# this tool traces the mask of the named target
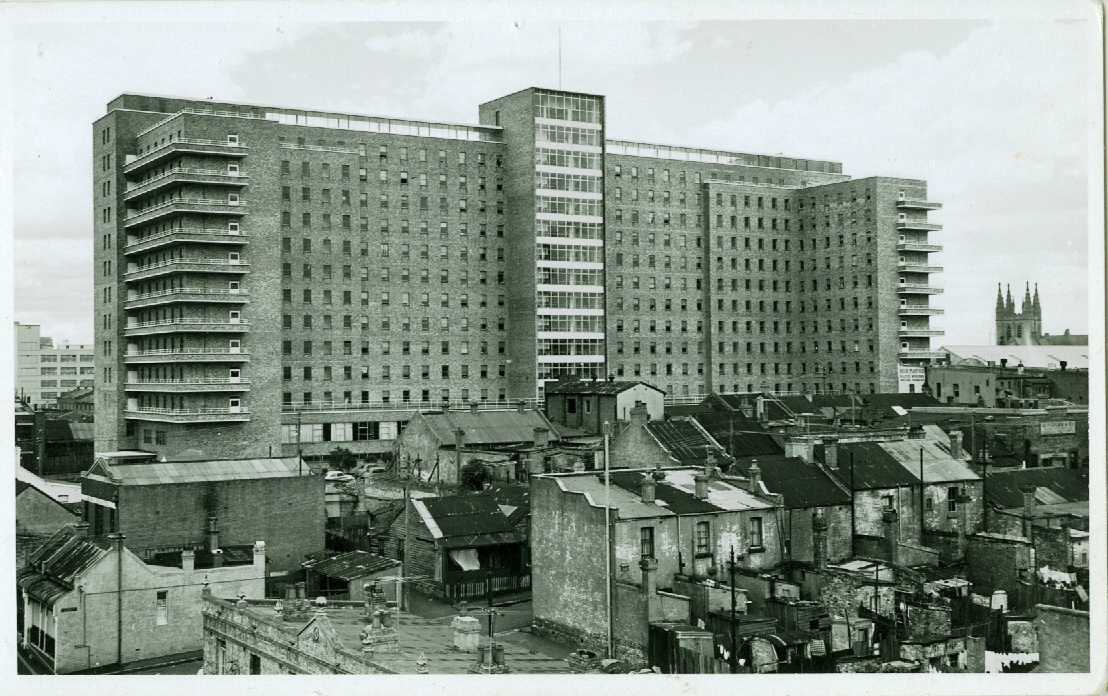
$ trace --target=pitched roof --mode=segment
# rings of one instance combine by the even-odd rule
[[[663,479],[655,484],[655,499],[668,510],[675,514],[699,514],[720,512],[724,509],[706,500],[702,500],[682,489],[671,485]],[[611,484],[616,486],[633,495],[641,495],[641,486],[644,472],[638,471],[618,470],[611,472]]]
[[[302,563],[302,568],[313,571],[321,575],[344,580],[354,580],[374,573],[401,565],[400,561],[359,550],[355,550],[326,559],[311,560]]]
[[[597,395],[615,395],[639,385],[643,385],[661,393],[665,393],[656,386],[640,381],[606,381],[578,380],[576,381],[561,382],[554,386],[547,386],[545,393],[550,394]]]
[[[502,543],[513,543],[522,541],[495,499],[490,495],[479,494],[421,498],[413,501],[413,506],[435,539],[454,540],[450,545],[474,545]]]
[[[786,508],[800,508],[849,505],[852,499],[850,493],[821,468],[798,457],[780,457],[756,460],[765,486],[770,492],[783,495]],[[735,467],[745,475],[749,470],[750,462],[738,462]]]
[[[101,462],[116,479],[121,479],[123,485],[151,485],[268,478],[278,478],[308,475],[308,467],[299,468],[297,457],[239,460],[228,460],[173,462],[154,462],[134,464],[108,464]]]
[[[509,521],[513,526],[530,513],[530,487],[525,485],[508,485],[503,484],[492,486],[483,492],[495,499],[503,514],[508,517]]]
[[[460,429],[465,432],[465,446],[494,445],[505,445],[534,441],[534,428],[539,427],[551,430],[550,439],[557,440],[558,436],[553,430],[550,423],[539,411],[531,409],[521,411],[514,410],[490,410],[473,413],[469,411],[450,411],[442,413],[423,414],[416,417],[423,420],[431,430],[442,446],[452,446],[455,441],[455,432]]]
[[[729,454],[734,457],[778,456],[784,454],[784,449],[773,436],[766,432],[763,426],[754,419],[744,416],[738,412],[697,413],[693,417],[725,450],[730,448]]]
[[[1023,501],[1021,487],[1033,485],[1040,489],[1045,489],[1067,502],[1089,501],[1089,483],[1086,471],[1061,467],[1049,467],[1003,470],[989,468],[985,488],[986,501],[996,507],[1004,509],[1022,507]]]
[[[66,441],[85,440],[90,441],[94,439],[94,427],[92,423],[75,422],[62,418],[51,418],[44,421],[44,438],[48,441]]]
[[[52,536],[38,549],[30,554],[24,567],[17,574],[17,585],[45,604],[52,604],[58,598],[73,590],[76,579],[108,553],[107,544],[102,540],[85,538],[77,535],[72,527],[65,526]]]
[[[850,454],[854,454],[853,469],[853,489],[858,490],[881,489],[917,485],[920,480],[876,442],[839,443],[837,455],[839,469],[836,473],[844,483],[850,484],[851,478]],[[826,463],[824,447],[821,442],[815,446],[815,457]]]
[[[1008,345],[1002,346],[958,345],[944,345],[940,350],[950,354],[951,362],[956,364],[962,360],[969,360],[984,365],[991,361],[998,365],[1001,359],[1006,359],[1009,367],[1015,367],[1022,364],[1026,367],[1038,367],[1059,370],[1061,361],[1066,361],[1068,369],[1088,369],[1090,349],[1089,345],[1069,345],[1025,346]]]
[[[683,464],[703,463],[708,449],[715,451],[718,445],[690,420],[649,421],[646,424],[647,430],[671,455]]]
[[[920,439],[884,441],[879,444],[904,467],[918,478],[920,467],[920,452],[923,451],[923,480],[925,484],[935,483],[980,480],[980,476],[971,470],[965,462],[951,457],[946,446],[941,446],[933,440]]]
[[[763,510],[772,508],[772,504],[727,481],[713,478],[708,484],[708,500],[701,500],[695,497],[695,474],[699,470],[691,468],[661,469],[663,479],[655,483],[655,502],[643,503],[641,497],[642,476],[652,470],[618,470],[611,472],[611,506],[619,511],[620,519],[668,517],[677,514],[704,514],[724,511]],[[606,499],[603,474],[589,473],[546,475],[556,478],[560,488],[568,492],[583,493],[592,506],[603,507]]]

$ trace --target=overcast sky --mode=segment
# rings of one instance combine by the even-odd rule
[[[946,249],[931,257],[946,270],[931,279],[947,291],[934,300],[947,314],[933,322],[948,333],[934,344],[991,343],[996,283],[1009,283],[1020,298],[1025,282],[1039,283],[1046,332],[1087,333],[1088,55],[1095,32],[1085,21],[973,21],[737,21],[698,23],[561,23],[563,88],[607,95],[607,137],[839,161],[852,177],[883,175],[925,179],[943,210],[929,214],[946,229],[931,236]],[[15,27],[13,41],[15,319],[42,325],[46,336],[90,343],[93,335],[92,122],[104,114],[107,101],[126,91],[443,121],[477,122],[477,104],[528,86],[558,87],[558,24],[504,21],[433,23],[258,24],[227,22],[103,25],[49,24]]]

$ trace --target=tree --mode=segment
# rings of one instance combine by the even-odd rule
[[[461,472],[461,478],[460,485],[464,487],[477,491],[483,490],[485,485],[490,479],[490,475],[483,462],[478,461],[474,461],[465,465]]]
[[[329,461],[330,465],[333,470],[348,471],[356,465],[357,459],[354,453],[344,448],[340,447],[331,451],[329,455]]]

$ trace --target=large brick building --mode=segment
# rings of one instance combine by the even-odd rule
[[[879,177],[850,179],[839,163],[607,140],[604,97],[529,88],[480,106],[479,125],[467,126],[126,94],[112,101],[94,127],[98,451],[141,447],[171,458],[190,448],[212,457],[292,455],[306,443],[324,451],[340,441],[368,453],[384,451],[411,409],[439,403],[542,398],[544,382],[563,377],[645,379],[677,398],[719,391],[893,392],[899,363],[931,360],[929,316],[943,311],[930,305],[933,242],[925,181]]]
[[[92,388],[94,381],[94,345],[72,345],[64,341],[55,346],[52,338],[41,336],[40,325],[15,323],[16,395],[18,399],[37,408],[51,407],[55,405],[59,396],[80,387]]]

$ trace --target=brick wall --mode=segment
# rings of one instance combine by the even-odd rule
[[[922,638],[938,636],[946,636],[951,634],[951,608],[946,606],[932,606],[907,604],[907,624],[908,638]]]
[[[1029,568],[1031,560],[1031,547],[1028,542],[1014,538],[999,538],[989,535],[970,535],[967,540],[966,564],[967,578],[974,585],[974,592],[988,596],[998,589],[1005,590],[1011,597],[1016,593],[1021,569]]]
[[[1090,668],[1090,639],[1089,612],[1039,604],[1036,609],[1035,627],[1039,652],[1039,672],[1088,672]]]
[[[33,487],[29,487],[17,496],[15,502],[16,533],[50,536],[64,526],[79,521],[79,517],[45,494]]]
[[[609,450],[610,467],[615,468],[645,468],[657,466],[672,466],[676,464],[669,454],[648,431],[645,424],[632,422],[610,441]]]
[[[872,608],[875,593],[878,599],[878,612],[883,616],[893,616],[895,604],[895,589],[893,585],[885,582],[874,583],[872,579],[863,578],[854,574],[834,570],[824,569],[820,574],[820,589],[818,601],[826,606],[832,616],[858,617],[858,606]]]
[[[138,551],[189,544],[207,544],[208,515],[213,514],[218,518],[220,546],[253,544],[257,540],[265,540],[271,572],[297,570],[307,555],[324,550],[325,509],[322,477],[295,477],[147,486],[125,486],[120,489],[120,523],[128,548]]]

